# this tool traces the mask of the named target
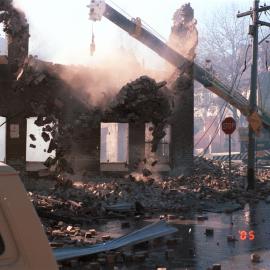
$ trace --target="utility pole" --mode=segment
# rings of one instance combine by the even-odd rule
[[[259,7],[259,0],[254,0],[253,7],[249,11],[242,13],[238,13],[237,16],[238,18],[246,16],[252,16],[252,24],[249,28],[249,33],[253,38],[253,50],[251,71],[250,94],[249,101],[250,109],[249,116],[256,115],[257,111],[257,92],[258,62],[258,46],[259,42],[258,37],[258,29],[260,25],[270,26],[270,23],[264,22],[259,20],[259,13],[270,9],[270,6],[265,6]],[[248,160],[247,183],[247,190],[255,189],[255,146],[256,148],[255,141],[255,128],[251,125],[251,121],[249,121],[249,132],[248,155]]]

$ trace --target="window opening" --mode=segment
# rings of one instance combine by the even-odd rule
[[[0,160],[1,162],[5,162],[6,158],[6,117],[0,117]]]
[[[101,123],[101,138],[100,163],[128,163],[128,123]]]
[[[48,132],[47,131],[45,136],[44,133],[42,138],[43,128],[45,127],[40,127],[34,124],[35,120],[36,122],[37,117],[31,117],[27,119],[27,128],[26,149],[26,161],[29,162],[42,162],[46,161],[48,157],[55,157],[56,152],[55,151],[55,150],[50,153],[47,152],[50,143],[51,137],[50,133]],[[51,127],[54,126],[52,125],[54,124],[47,125]],[[44,141],[43,137],[46,138],[47,141]]]
[[[170,151],[169,151],[171,139],[171,127],[170,125],[166,126],[164,130],[166,134],[161,140],[158,145],[157,150],[154,154],[151,150],[152,145],[151,142],[153,138],[152,134],[153,124],[151,123],[146,123],[145,128],[145,154],[147,159],[150,159],[157,160],[159,164],[169,164],[170,160]]]
[[[0,255],[2,255],[5,251],[5,247],[3,239],[0,233]]]

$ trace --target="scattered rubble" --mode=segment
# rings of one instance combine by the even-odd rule
[[[147,177],[143,176],[136,178],[128,176],[124,178],[107,179],[94,178],[85,183],[77,183],[69,179],[69,174],[65,174],[60,178],[54,182],[54,188],[49,190],[44,190],[40,194],[31,193],[32,200],[37,209],[39,214],[44,217],[50,217],[59,221],[66,216],[74,223],[79,223],[80,217],[82,223],[86,219],[90,220],[108,216],[109,212],[112,216],[125,214],[146,215],[150,212],[154,211],[158,213],[164,212],[170,214],[163,217],[166,219],[174,219],[173,211],[181,215],[191,210],[200,210],[207,209],[214,212],[224,212],[228,213],[242,207],[249,202],[255,202],[268,197],[270,190],[270,181],[262,179],[258,181],[256,194],[255,192],[245,190],[245,178],[239,170],[234,170],[232,181],[228,180],[227,173],[227,167],[217,162],[211,162],[204,159],[194,161],[197,163],[194,175],[187,177],[182,176],[177,178],[156,176],[156,175]],[[198,221],[208,219],[205,215],[197,216]]]
[[[213,236],[214,234],[214,229],[212,228],[206,228],[205,231],[205,235],[208,236]]]
[[[109,252],[127,246],[132,246],[162,237],[171,234],[175,233],[179,230],[167,224],[163,221],[159,221],[148,225],[138,230],[132,232],[126,235],[120,237],[116,239],[110,240],[111,239],[110,235],[103,235],[101,238],[102,242],[106,242],[101,245],[94,245],[86,247],[79,249],[73,250],[69,248],[63,249],[56,249],[53,251],[57,261],[62,261],[67,259],[90,255],[99,253],[104,252]],[[134,253],[134,259],[139,258],[143,257],[136,257],[139,255],[145,255],[145,251],[139,251]]]
[[[211,270],[221,270],[221,265],[219,264],[214,264]]]
[[[208,217],[206,216],[197,216],[197,220],[199,221],[203,221],[208,220]]]
[[[130,177],[115,179],[95,178],[86,183],[68,181],[68,184],[60,185],[56,181],[48,180],[53,185],[47,190],[43,188],[37,192],[29,194],[44,225],[52,247],[94,245],[112,237],[106,233],[101,234],[93,228],[105,219],[115,218],[124,220],[118,226],[123,229],[128,229],[130,225],[126,218],[133,219],[136,223],[138,212],[146,218],[151,213],[164,213],[161,218],[170,221],[177,219],[183,220],[194,210],[202,210],[202,202],[207,202],[224,204],[241,200],[243,204],[258,198],[266,198],[270,191],[269,181],[265,177],[259,181],[257,193],[246,192],[244,186],[245,178],[239,169],[234,169],[232,181],[228,181],[226,175],[228,166],[224,163],[214,162],[203,159],[196,159],[196,170],[193,176],[187,177],[181,176],[177,178],[156,176],[152,175],[148,177],[142,176],[136,179]],[[168,250],[164,255],[166,259],[173,255],[172,249],[178,242],[177,238],[165,240]],[[93,262],[101,264],[118,260],[114,252],[112,256],[95,258]],[[124,255],[123,262],[144,260],[142,254]],[[206,228],[205,233],[207,237],[214,234],[214,228]],[[204,215],[197,215],[198,219],[203,221],[208,217]],[[228,236],[228,241],[233,242],[237,239],[233,236]],[[195,251],[191,249],[190,256],[196,256]],[[147,179],[155,180],[148,183]],[[139,221],[143,217],[139,216]],[[157,242],[157,247],[161,245]],[[216,179],[223,182],[219,183]]]
[[[250,257],[252,262],[254,263],[258,263],[261,262],[261,258],[260,255],[256,254],[258,253],[254,253],[250,255],[252,256]]]
[[[43,188],[37,192],[29,194],[41,218],[52,247],[82,247],[86,245],[95,245],[113,237],[111,234],[98,232],[94,228],[101,222],[110,218],[123,219],[119,224],[119,228],[128,229],[131,223],[126,220],[131,218],[136,222],[137,211],[146,218],[149,213],[164,213],[161,218],[172,222],[176,219],[184,219],[194,210],[202,210],[202,202],[207,202],[225,204],[241,200],[243,204],[258,199],[266,199],[270,191],[269,179],[264,171],[263,177],[259,179],[257,192],[246,192],[244,186],[245,177],[243,169],[234,168],[231,182],[227,177],[227,164],[223,162],[214,162],[203,159],[196,159],[196,169],[194,175],[187,177],[181,176],[177,178],[157,176],[153,175],[146,177],[142,175],[137,178],[104,178],[93,178],[89,177],[89,181],[85,183],[70,181],[61,185],[55,180],[48,179],[52,185],[48,190]],[[93,258],[89,263],[103,265],[109,262],[113,264],[122,260],[126,263],[142,261],[146,258],[144,254],[135,253],[118,255],[114,252],[109,254],[101,253],[98,257]],[[165,240],[166,248],[163,257],[169,259],[174,253],[173,248],[179,243],[177,238]],[[206,228],[205,233],[208,237],[214,234],[214,228]],[[199,214],[195,217],[199,220],[206,220],[208,216]],[[188,250],[190,256],[195,257],[196,253],[194,249]],[[228,242],[236,241],[235,236],[228,236]],[[160,243],[157,238],[156,245],[153,241],[153,247],[159,247]],[[80,263],[75,261],[71,265],[79,267]],[[251,259],[255,262],[257,257],[253,255]],[[65,174],[67,181],[70,175]]]
[[[142,170],[142,172],[143,176],[147,177],[153,174],[152,173],[150,170],[149,170],[145,168]]]
[[[231,235],[228,235],[227,237],[227,241],[230,242],[234,242],[238,241],[235,236]]]

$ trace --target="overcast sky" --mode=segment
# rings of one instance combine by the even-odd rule
[[[88,20],[88,8],[89,0],[14,0],[15,3],[25,12],[30,24],[30,32],[31,36],[30,45],[30,53],[36,55],[45,60],[67,64],[86,64],[95,65],[99,61],[113,54],[117,48],[123,46],[127,48],[131,48],[140,60],[144,59],[145,64],[149,66],[158,66],[160,59],[153,53],[109,21],[103,17],[101,22],[94,23],[94,27],[96,47],[96,53],[92,58],[90,55],[90,49],[92,22]],[[133,17],[139,17],[151,26],[167,40],[172,22],[172,16],[175,10],[188,1],[180,0],[139,0],[135,1],[127,0],[114,0],[115,3]],[[249,9],[252,4],[252,0],[189,0],[195,11],[195,16],[198,22],[198,28],[202,27],[206,20],[210,20],[213,13],[221,13],[233,4],[242,11]]]

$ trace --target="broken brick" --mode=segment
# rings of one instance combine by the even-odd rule
[[[149,170],[145,168],[142,170],[143,176],[147,177],[152,175],[152,172]]]
[[[32,134],[31,134],[28,136],[32,139],[30,140],[36,141],[36,137]]]
[[[41,135],[44,141],[47,142],[50,140],[50,135],[48,133],[44,132],[43,131]]]

